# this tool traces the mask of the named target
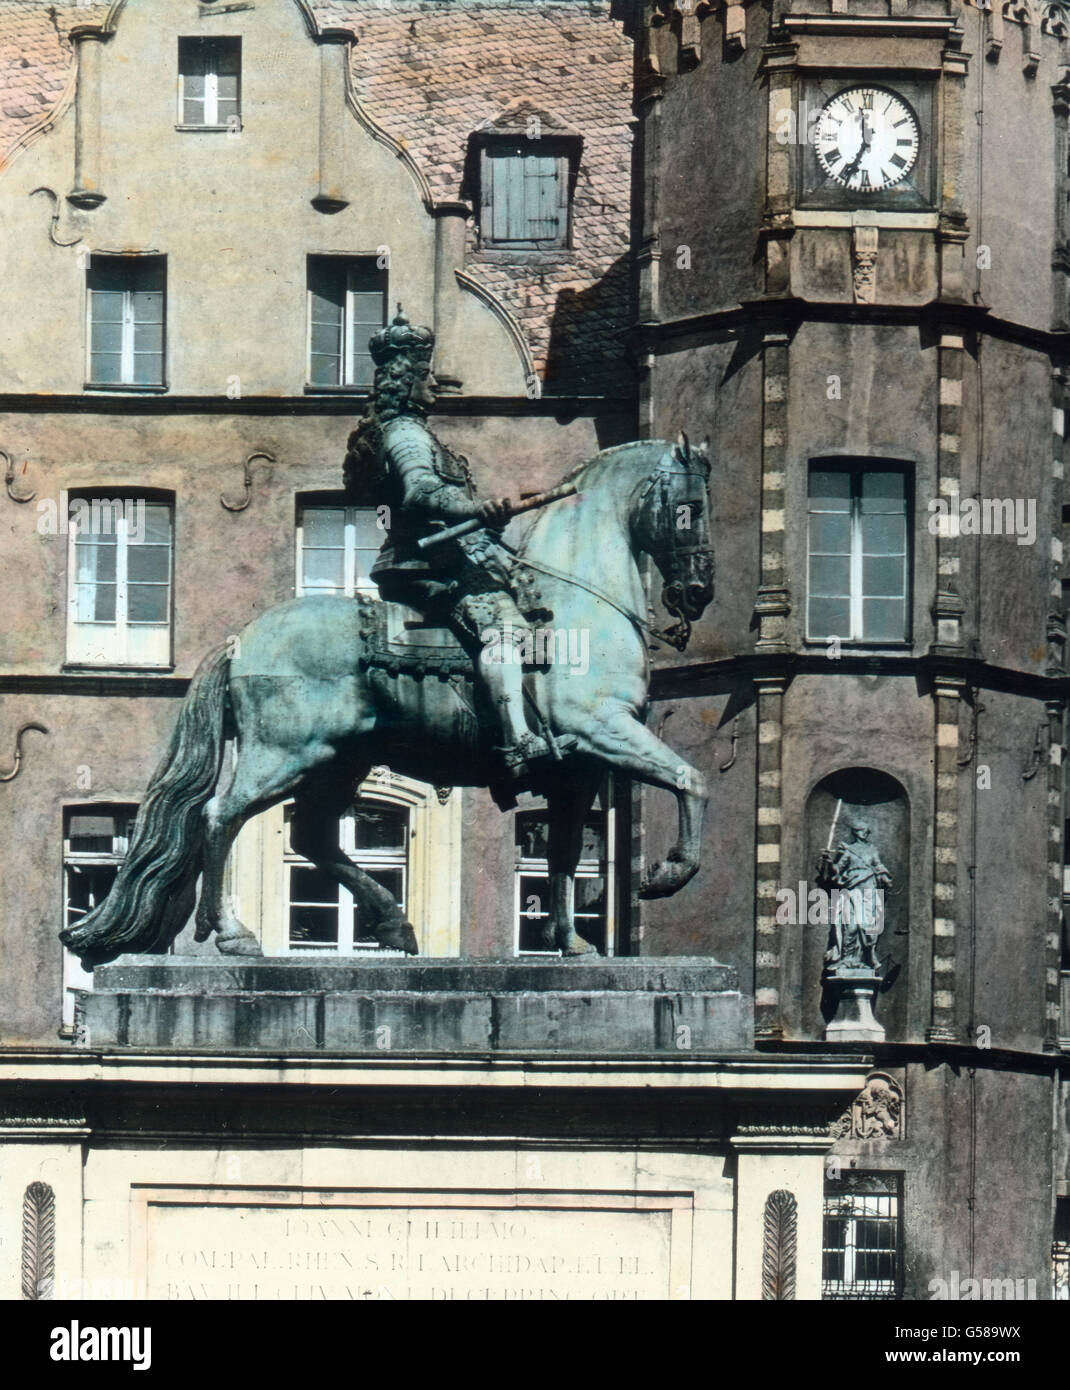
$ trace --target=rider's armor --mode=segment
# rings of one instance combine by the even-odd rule
[[[500,530],[485,525],[467,535],[421,551],[418,541],[474,516],[479,508],[467,462],[440,442],[422,419],[423,409],[415,402],[397,400],[402,368],[427,375],[433,338],[429,330],[410,327],[400,314],[389,327],[372,337],[370,348],[377,365],[376,396],[351,440],[347,467],[356,458],[366,475],[374,453],[375,492],[389,508],[387,536],[371,572],[383,599],[413,607],[431,621],[448,625],[472,659],[476,675],[485,682],[497,708],[503,736],[502,759],[509,773],[521,778],[532,761],[548,755],[548,744],[525,728],[520,663],[507,660],[488,664],[479,660],[485,649],[484,634],[492,629],[502,643],[510,632],[516,645],[530,633],[518,602],[512,555],[501,542]],[[528,613],[535,613],[526,593],[521,601]]]

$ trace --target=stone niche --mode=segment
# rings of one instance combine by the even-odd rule
[[[872,768],[852,766],[825,776],[814,788],[807,802],[805,880],[810,891],[818,885],[817,866],[820,854],[830,846],[833,850],[850,837],[849,826],[856,819],[864,820],[870,827],[871,841],[892,878],[892,887],[884,896],[884,928],[875,946],[881,980],[872,1009],[888,1038],[903,1038],[907,1032],[907,1016],[910,910],[910,808],[906,790],[893,776]],[[822,1036],[836,1012],[838,995],[825,978],[825,954],[829,944],[829,927],[813,922],[800,929],[803,934],[804,1027],[808,1035]]]

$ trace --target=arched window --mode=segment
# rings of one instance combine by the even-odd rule
[[[290,845],[291,807],[287,807],[285,847],[287,894],[287,950],[296,953],[331,951],[342,955],[381,949],[364,921],[358,903],[350,890],[297,854]],[[408,912],[410,813],[408,807],[373,798],[362,799],[339,821],[341,847],[344,853],[392,896],[402,911]]]
[[[580,857],[575,876],[574,922],[577,933],[607,956],[617,953],[617,821],[611,787],[607,784],[600,792],[586,820]],[[516,955],[549,954],[540,937],[549,913],[548,822],[546,809],[519,811],[515,817],[515,903],[514,951]]]

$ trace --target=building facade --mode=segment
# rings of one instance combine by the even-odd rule
[[[0,1288],[5,1296],[930,1299],[954,1277],[1065,1298],[1070,1215],[1064,750],[1063,434],[1067,316],[1067,16],[1062,6],[981,9],[953,0],[795,0],[766,7],[671,0],[355,0],[339,3],[123,0],[109,8],[0,0],[0,448],[3,452],[0,809],[6,840],[0,1029]],[[669,844],[667,793],[607,779],[588,823],[577,881],[577,927],[614,966],[637,970],[653,1030],[619,1034],[610,977],[564,985],[606,1028],[579,1046],[548,1003],[542,1036],[519,1044],[507,1021],[536,976],[523,975],[480,1033],[482,964],[568,972],[539,953],[548,872],[544,806],[529,798],[503,816],[484,793],[439,788],[376,768],[340,824],[341,847],[402,902],[430,962],[460,962],[463,999],[363,1020],[349,1048],[331,1047],[322,988],[302,1025],[283,1003],[270,1027],[254,987],[231,988],[226,1029],[199,1023],[195,988],[89,977],[56,938],[103,898],[125,853],[134,814],[201,656],[270,606],[301,593],[374,594],[369,568],[383,536],[374,500],[341,491],[346,438],[372,383],[368,340],[397,307],[436,331],[437,433],[469,459],[480,494],[519,496],[543,489],[599,450],[635,438],[710,437],[717,595],[683,653],[654,649],[651,727],[706,776],[711,792],[700,875],[672,899],[641,901],[638,885]],[[282,971],[344,961],[386,972],[350,895],[301,859],[280,804],[243,829],[228,869],[231,903]],[[174,947],[172,981],[221,958],[186,929]],[[86,1027],[86,993],[112,991],[115,1032]],[[29,1257],[22,1225],[51,1214],[54,1247]],[[695,962],[727,966],[714,990]]]

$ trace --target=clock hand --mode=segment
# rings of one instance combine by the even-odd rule
[[[839,177],[846,181],[858,170],[861,160],[870,150],[873,132],[869,129],[864,114],[860,114],[863,142],[850,165],[840,173]]]

